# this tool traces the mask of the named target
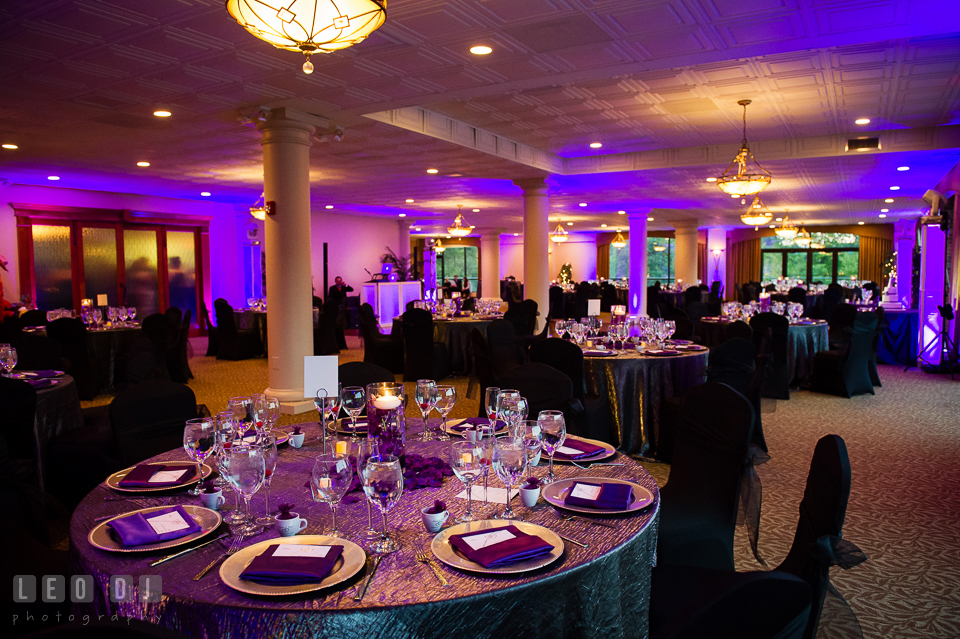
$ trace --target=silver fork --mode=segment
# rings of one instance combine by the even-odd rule
[[[586,470],[590,469],[597,466],[623,466],[624,464],[620,462],[599,462],[593,463],[587,466],[582,466],[574,461],[573,464],[577,467]]]
[[[423,548],[421,540],[415,540],[415,557],[417,561],[430,567],[442,586],[448,586],[449,582],[444,576],[439,568],[436,564]]]
[[[564,516],[557,513],[557,515],[561,521],[569,521],[574,520],[581,521],[595,525],[614,529],[618,526],[609,522],[592,519],[575,515]]]
[[[228,550],[216,558],[193,578],[194,581],[198,581],[220,561],[236,553],[239,549],[245,537],[243,534],[239,534],[233,541]]]

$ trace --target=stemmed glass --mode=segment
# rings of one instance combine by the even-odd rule
[[[10,346],[5,346],[0,352],[0,364],[4,369],[4,377],[9,377],[11,372],[15,367],[18,361],[16,348]]]
[[[137,311],[136,307],[130,306],[132,307],[127,307],[127,310],[128,316],[131,322],[133,322],[137,313]]]
[[[201,484],[203,479],[202,462],[216,451],[216,437],[217,423],[215,418],[199,418],[186,421],[183,438],[183,446],[189,457],[197,463],[197,484],[185,493],[189,495],[198,497],[201,493]]]
[[[557,478],[554,473],[554,455],[557,449],[563,445],[566,437],[566,430],[563,412],[549,410],[540,412],[537,420],[540,427],[540,436],[543,448],[549,455],[549,471],[542,482],[546,484],[555,482]]]
[[[493,460],[494,450],[496,439],[493,428],[482,428],[479,434],[480,438],[477,443],[481,450],[481,459],[484,487],[484,502],[485,506],[489,506],[488,493],[488,482]],[[495,519],[499,518],[495,506],[493,512],[489,517]]]
[[[264,531],[263,527],[255,523],[250,515],[250,501],[253,495],[258,491],[265,481],[265,464],[262,447],[255,445],[244,445],[236,444],[230,448],[227,474],[227,478],[233,488],[242,495],[244,507],[243,524],[237,532],[246,536],[254,536]]]
[[[102,320],[102,309],[97,308],[92,311],[93,319],[95,325],[95,329],[99,327]]]
[[[253,421],[252,410],[253,410],[251,397],[235,397],[228,400],[227,410],[233,413],[237,421],[237,438],[243,440],[247,435],[247,433]]]
[[[269,431],[273,430],[280,418],[281,404],[278,398],[266,395],[264,403],[265,416],[266,426],[265,430],[269,432]]]
[[[452,443],[450,447],[450,465],[457,478],[465,484],[467,492],[467,507],[465,513],[456,519],[459,522],[475,521],[472,511],[472,487],[474,482],[484,471],[484,451],[479,443],[468,441],[458,441]]]
[[[229,449],[235,438],[235,427],[233,415],[229,410],[216,414],[216,462],[219,468],[222,464],[225,449]],[[220,488],[227,485],[221,468],[214,482]]]
[[[264,460],[265,472],[264,485],[266,489],[266,499],[264,516],[256,519],[255,523],[259,525],[266,526],[272,525],[274,521],[271,516],[270,503],[270,489],[272,476],[276,468],[278,454],[276,440],[276,435],[268,431],[258,438],[257,445],[261,448]]]
[[[329,535],[335,537],[343,537],[338,527],[337,510],[339,503],[350,487],[353,474],[350,462],[346,455],[325,453],[318,456],[313,467],[311,477],[312,495],[315,501],[323,501],[330,505],[333,516],[333,527]]]
[[[450,441],[451,438],[447,431],[447,416],[451,411],[456,403],[457,399],[456,389],[452,386],[445,386],[438,385],[436,388],[436,401],[435,406],[442,417],[442,425],[440,433],[436,440],[441,441]]]
[[[374,442],[371,438],[354,439],[351,443],[351,451],[356,461],[356,467],[358,475],[362,481],[362,469],[365,467],[368,460],[373,454]],[[372,514],[372,505],[370,500],[365,499],[367,515],[367,529],[359,534],[360,537],[369,540],[379,539],[382,533],[373,527]]]
[[[400,544],[389,537],[386,522],[386,514],[398,501],[403,491],[404,482],[399,459],[393,455],[378,455],[370,456],[362,471],[362,478],[364,490],[367,497],[381,512],[383,516],[383,527],[380,541],[372,544],[371,548],[377,553],[387,553],[399,550]]]
[[[541,453],[542,447],[542,443],[540,435],[541,431],[538,421],[532,420],[523,420],[522,427],[518,434],[523,440],[529,467],[535,466]]]
[[[111,306],[107,306],[107,314],[108,318],[112,324],[116,322],[117,316],[117,309]]]
[[[511,509],[510,498],[515,486],[518,486],[524,475],[527,467],[527,459],[523,439],[514,437],[505,437],[496,441],[494,450],[493,467],[499,479],[503,482],[507,489],[506,506],[501,516],[502,519],[519,519],[518,515]]]
[[[500,409],[501,389],[498,387],[488,387],[485,392],[484,402],[484,406],[487,417],[490,422],[490,429],[495,434],[497,417]]]
[[[354,386],[343,388],[341,398],[341,404],[343,408],[349,414],[351,421],[351,434],[353,438],[356,438],[357,419],[361,411],[364,409],[366,400],[365,395],[365,390],[361,387]],[[369,431],[369,423],[368,425],[368,433]]]
[[[436,393],[437,385],[435,381],[422,379],[417,381],[415,399],[423,417],[424,427],[420,435],[420,441],[432,441],[433,438],[428,426],[428,416],[435,406],[436,402]]]
[[[121,326],[126,326],[126,321],[128,317],[128,312],[126,307],[117,307],[117,313],[119,321]]]
[[[264,394],[254,394],[250,397],[251,403],[251,414],[254,427],[258,436],[265,432],[266,412],[266,398]]]

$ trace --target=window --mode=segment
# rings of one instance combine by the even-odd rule
[[[652,285],[658,281],[662,284],[673,283],[675,274],[675,238],[659,237],[647,237],[647,285]],[[614,279],[629,278],[629,240],[626,246],[619,248],[609,245],[609,278]]]
[[[761,242],[762,268],[762,281],[768,281],[783,277],[799,279],[808,282],[817,282],[825,284],[856,276],[858,272],[859,246],[859,235],[836,233],[811,233],[811,242],[809,247],[798,246],[794,240],[785,240],[776,236],[764,237]]]
[[[477,291],[479,269],[478,246],[447,246],[443,253],[438,256],[437,265],[437,285],[442,287],[443,283],[447,280],[453,281],[454,277],[469,279],[471,291]]]
[[[610,253],[609,264],[609,277],[612,279],[621,279],[629,277],[629,240],[626,246],[618,248],[610,245],[609,249]]]

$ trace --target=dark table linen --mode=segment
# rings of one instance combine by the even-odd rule
[[[916,364],[918,352],[919,310],[893,311],[888,310],[885,314],[888,325],[881,328],[877,352],[878,363],[908,366]]]
[[[37,389],[37,403],[34,426],[34,432],[36,452],[36,462],[37,482],[41,489],[45,486],[45,468],[49,443],[53,438],[63,432],[83,427],[83,417],[77,388],[72,376],[63,375],[58,383]]]

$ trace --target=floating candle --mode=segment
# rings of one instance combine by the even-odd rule
[[[374,407],[379,410],[392,410],[398,408],[402,403],[400,398],[396,396],[386,395],[375,398],[373,402]]]

